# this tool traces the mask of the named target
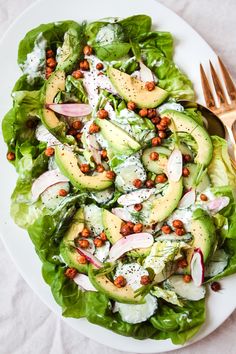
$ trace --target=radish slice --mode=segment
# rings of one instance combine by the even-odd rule
[[[133,205],[139,203],[141,203],[149,198],[151,195],[155,193],[155,188],[151,188],[153,189],[142,189],[134,191],[128,194],[123,195],[117,199],[118,203],[124,206],[128,206]]]
[[[61,114],[65,116],[76,117],[85,116],[89,115],[92,111],[92,107],[90,105],[86,104],[69,103],[67,104],[47,104],[46,107],[47,108],[57,113]]]
[[[85,257],[88,261],[89,262],[93,264],[96,268],[101,268],[103,264],[102,262],[101,262],[94,256],[89,252],[85,250],[78,247],[76,249],[79,254]]]
[[[89,149],[94,159],[94,160],[97,164],[101,164],[101,155],[99,151],[99,146],[97,142],[96,137],[93,135],[89,134],[87,135],[86,136],[86,141],[87,139]]]
[[[155,81],[154,76],[151,70],[141,61],[139,61],[140,69],[140,80],[144,82],[150,82]]]
[[[174,275],[172,276],[166,280],[167,290],[173,290],[180,296],[185,299],[193,301],[197,301],[205,297],[206,291],[205,287],[203,285],[199,287],[195,285],[193,281],[186,283],[183,280],[183,276],[181,275]]]
[[[195,203],[196,195],[196,194],[195,190],[192,189],[186,193],[182,198],[179,203],[178,208],[180,209],[184,209],[189,207]]]
[[[57,170],[51,170],[44,173],[36,179],[32,185],[31,191],[32,197],[33,202],[35,202],[44,191],[51,186],[62,182],[69,182],[69,179],[63,175]]]
[[[230,200],[230,198],[226,196],[222,197],[219,197],[211,201],[207,204],[208,209],[214,214],[215,214],[224,208],[229,204]]]
[[[199,248],[195,250],[191,260],[190,268],[191,270],[191,274],[193,281],[196,286],[201,286],[204,281],[204,266],[203,257],[201,249],[200,250]]]
[[[97,291],[97,289],[92,285],[91,281],[90,281],[88,276],[84,274],[77,274],[73,280],[75,281],[75,283],[79,285],[79,287],[83,289],[83,290],[92,291]]]
[[[167,173],[168,179],[174,182],[178,182],[182,175],[183,163],[182,154],[180,150],[176,149],[175,148],[169,157],[167,165]]]
[[[112,213],[121,219],[125,221],[131,221],[132,217],[127,209],[121,208],[113,208],[112,211]]]
[[[154,240],[152,235],[148,233],[135,233],[137,234],[132,234],[128,236],[124,237],[123,237],[116,242],[111,248],[109,254],[110,261],[114,261],[121,257],[123,254],[131,250],[139,248],[147,248],[153,245]]]

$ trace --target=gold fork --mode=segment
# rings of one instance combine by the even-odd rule
[[[210,67],[211,75],[216,96],[214,99],[214,93],[210,87],[209,82],[206,75],[202,65],[200,63],[201,84],[202,83],[203,92],[206,104],[209,109],[220,118],[225,127],[226,133],[226,138],[229,144],[229,152],[235,166],[236,156],[236,133],[234,133],[233,126],[236,120],[236,89],[228,71],[219,57],[218,58],[219,64],[224,82],[225,90],[210,60]],[[228,94],[228,99],[226,96],[226,91]]]

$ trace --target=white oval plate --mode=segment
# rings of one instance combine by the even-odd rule
[[[11,106],[10,92],[20,73],[17,63],[17,52],[18,44],[27,31],[43,23],[67,19],[78,21],[85,20],[89,21],[112,16],[125,17],[136,14],[144,13],[152,17],[155,27],[164,31],[170,31],[175,37],[175,61],[188,75],[193,82],[200,102],[204,102],[201,93],[199,74],[199,62],[205,63],[210,59],[214,62],[216,58],[215,54],[205,41],[186,23],[174,13],[154,0],[117,0],[105,0],[101,1],[91,0],[82,1],[72,0],[66,2],[62,0],[43,0],[37,2],[23,13],[13,24],[5,35],[0,44],[0,71],[1,83],[0,98],[1,116],[3,116]],[[30,286],[50,309],[60,315],[61,311],[52,296],[49,288],[44,282],[41,275],[41,264],[35,253],[32,243],[24,230],[18,228],[9,216],[10,198],[16,179],[16,173],[5,158],[6,148],[0,133],[0,149],[1,153],[0,160],[1,172],[0,176],[1,194],[0,202],[1,218],[0,223],[2,239],[12,258],[24,278]],[[84,319],[65,319],[66,322],[81,333],[103,344],[119,350],[142,353],[154,353],[176,349],[180,347],[172,344],[170,340],[161,341],[147,340],[141,341],[118,335],[101,327],[89,323]],[[232,276],[222,281],[223,290],[218,293],[211,292],[207,305],[207,320],[199,333],[189,344],[206,336],[222,324],[235,308],[236,278]]]

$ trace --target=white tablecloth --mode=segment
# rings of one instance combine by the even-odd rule
[[[73,354],[77,353],[90,354],[100,353],[107,354],[121,354],[121,352],[111,349],[90,340],[76,332],[58,318],[42,303],[20,276],[0,241],[0,354]],[[236,81],[236,0],[159,0],[164,4],[172,9],[180,15],[196,29],[222,58]],[[211,354],[236,354],[236,311],[225,323],[212,334],[205,339],[193,345],[177,351],[182,354],[198,353]],[[0,0],[0,36],[20,12],[34,0]],[[174,350],[173,354],[178,353]]]

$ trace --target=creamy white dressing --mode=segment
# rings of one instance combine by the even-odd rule
[[[191,209],[176,209],[170,217],[166,220],[168,224],[172,227],[172,224],[174,220],[181,220],[184,224],[185,230],[188,232],[192,231],[191,230],[191,223],[193,212]]]
[[[168,109],[177,111],[182,112],[184,111],[184,107],[180,104],[175,102],[168,102],[170,103],[165,103],[161,105],[157,108],[157,110],[159,113],[163,112],[163,111]]]
[[[46,58],[45,54],[47,43],[41,32],[35,41],[35,44],[33,49],[32,52],[28,53],[27,56],[26,60],[21,66],[23,73],[27,75],[27,81],[32,82],[36,77],[40,77],[45,78],[45,66]]]
[[[51,134],[43,124],[38,124],[38,126],[36,128],[35,135],[37,139],[38,140],[42,142],[46,142],[48,147],[52,146],[61,145],[61,143],[55,136]]]

